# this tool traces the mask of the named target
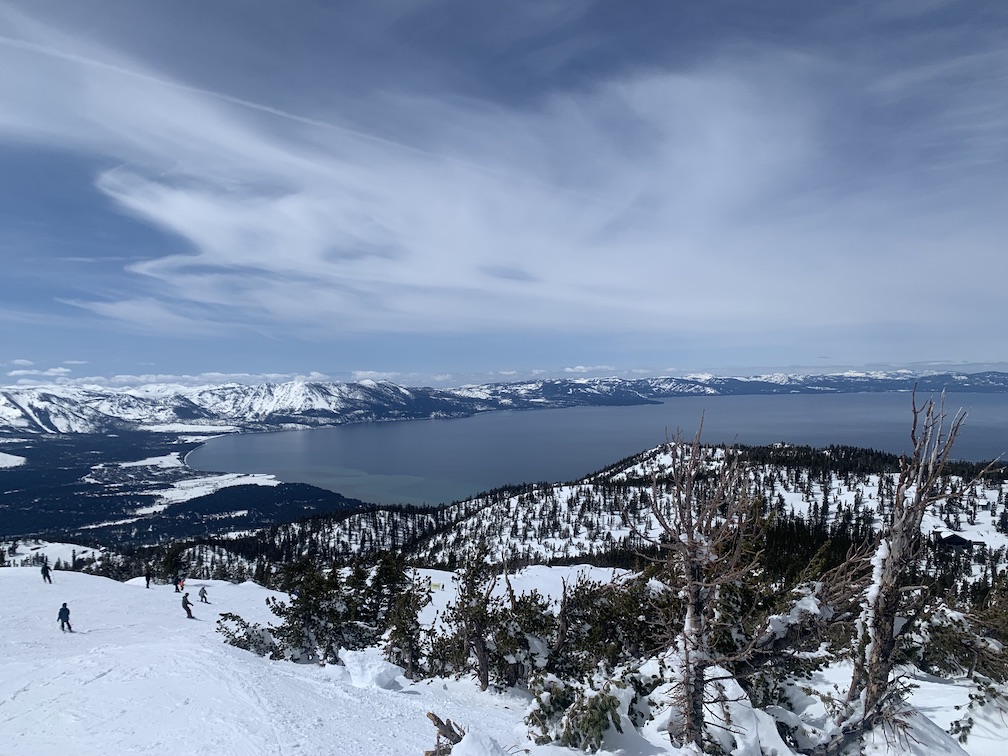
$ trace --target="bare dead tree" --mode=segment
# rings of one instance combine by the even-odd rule
[[[739,455],[735,448],[712,448],[701,445],[702,422],[693,440],[686,440],[678,430],[665,448],[670,458],[668,469],[653,478],[652,513],[659,526],[659,538],[650,540],[660,548],[667,570],[679,584],[685,608],[685,617],[681,628],[671,628],[670,641],[675,644],[678,654],[679,678],[673,693],[673,704],[680,712],[681,724],[670,736],[678,744],[693,743],[703,748],[705,706],[718,698],[713,686],[709,692],[708,669],[728,660],[715,650],[715,634],[719,627],[729,621],[731,610],[726,601],[725,587],[753,573],[758,559],[751,546],[758,542],[763,519],[746,495]]]
[[[908,585],[905,576],[920,560],[923,549],[921,526],[924,514],[934,504],[948,496],[949,482],[945,471],[956,439],[966,417],[961,410],[949,418],[944,406],[944,394],[938,404],[931,398],[919,406],[915,390],[912,396],[911,452],[902,456],[891,510],[870,551],[860,556],[868,560],[871,570],[867,586],[861,589],[853,674],[844,709],[836,719],[840,727],[834,738],[816,750],[823,754],[838,754],[877,724],[895,721],[900,688],[893,676],[898,641],[902,633],[913,625],[904,615],[912,614],[924,595],[921,587]]]

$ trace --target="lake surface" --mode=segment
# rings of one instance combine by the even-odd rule
[[[311,430],[225,436],[213,439],[187,456],[187,464],[200,471],[272,473],[282,481],[308,483],[369,502],[431,504],[458,500],[502,485],[527,482],[576,480],[607,465],[660,444],[679,426],[691,438],[704,416],[703,440],[712,443],[733,442],[754,445],[782,442],[819,446],[846,444],[900,453],[908,449],[912,402],[908,393],[878,394],[676,397],[655,405],[490,412],[463,419],[436,419],[350,425]],[[945,405],[953,411],[963,407],[969,414],[955,447],[954,457],[976,461],[1008,456],[1008,394],[949,394]]]

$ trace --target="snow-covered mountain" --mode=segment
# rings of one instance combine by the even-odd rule
[[[0,433],[97,433],[121,430],[258,430],[323,426],[347,423],[439,417],[460,417],[498,409],[556,408],[573,406],[642,404],[673,396],[907,391],[916,383],[926,391],[1008,392],[1008,373],[948,374],[917,375],[902,371],[891,373],[847,373],[828,375],[769,375],[750,377],[689,376],[684,378],[543,380],[470,386],[450,389],[400,386],[390,382],[363,381],[348,383],[298,381],[275,384],[249,385],[234,383],[193,388],[174,385],[152,385],[129,389],[69,385],[0,388]]]

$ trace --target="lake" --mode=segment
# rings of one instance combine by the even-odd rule
[[[305,482],[369,502],[431,504],[458,500],[502,485],[527,482],[576,480],[614,462],[660,444],[678,426],[691,438],[703,416],[705,442],[757,445],[781,442],[819,446],[846,444],[900,453],[908,449],[912,402],[908,393],[811,395],[675,397],[653,405],[490,412],[463,419],[436,419],[348,425],[310,430],[224,436],[213,439],[189,454],[185,462],[196,470],[271,473],[284,482]],[[963,407],[969,414],[955,447],[955,457],[975,461],[1008,455],[1008,394],[949,394],[945,405],[953,411]]]

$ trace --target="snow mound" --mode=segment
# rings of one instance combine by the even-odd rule
[[[401,688],[397,680],[405,670],[385,660],[378,649],[369,648],[360,651],[344,650],[340,651],[340,658],[349,673],[352,683],[355,687],[364,688],[369,687],[387,690],[397,690]]]
[[[492,738],[484,733],[474,730],[470,730],[464,736],[460,742],[453,746],[451,752],[452,756],[508,756],[507,752]]]

